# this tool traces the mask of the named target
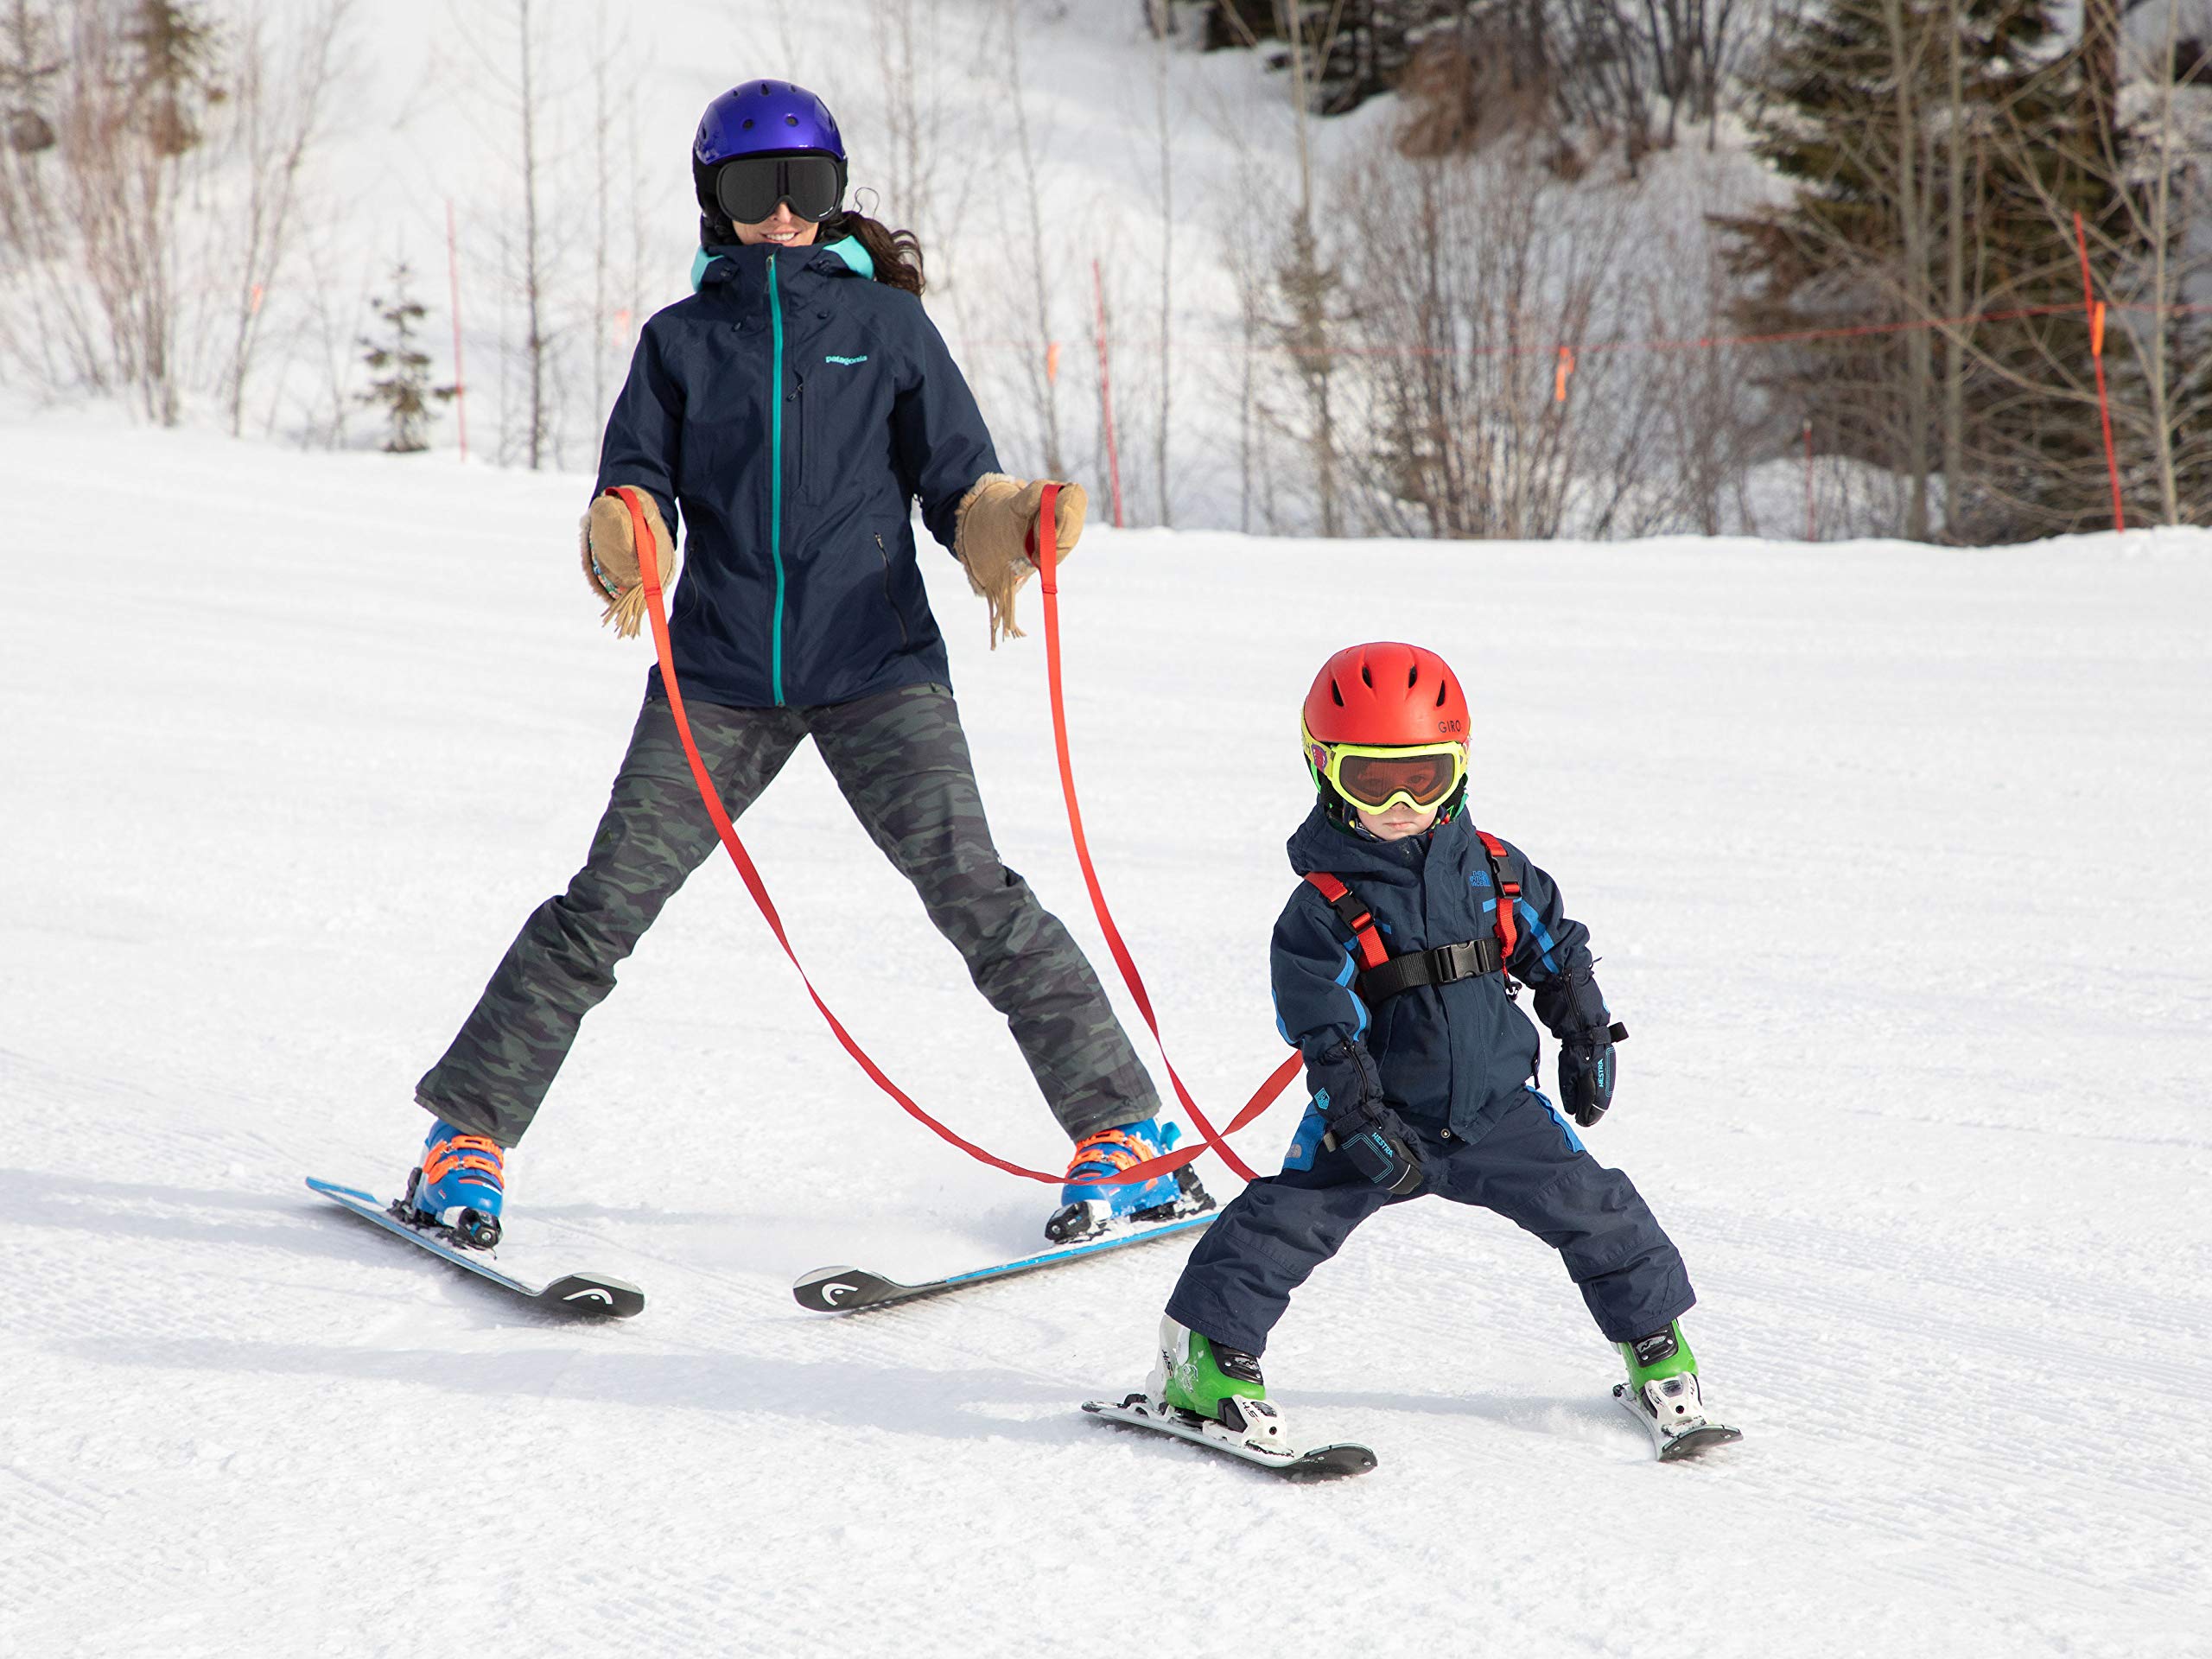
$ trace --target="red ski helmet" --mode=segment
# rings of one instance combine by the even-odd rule
[[[1331,656],[1312,683],[1302,709],[1301,738],[1310,774],[1332,820],[1348,825],[1356,804],[1376,811],[1395,793],[1421,805],[1437,805],[1440,822],[1449,821],[1464,801],[1470,715],[1458,677],[1433,651],[1400,643],[1380,642],[1347,647]],[[1444,763],[1429,785],[1408,764],[1425,754]],[[1371,774],[1363,790],[1354,781],[1363,772]],[[1406,755],[1373,754],[1372,751],[1408,751]]]

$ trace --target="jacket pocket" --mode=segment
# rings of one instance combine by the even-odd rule
[[[912,636],[904,612],[898,601],[893,586],[893,570],[887,545],[880,531],[874,533],[874,541],[881,561],[882,571],[882,590],[887,604],[898,625],[903,650],[911,647]]]
[[[811,441],[811,419],[804,376],[794,374],[792,390],[788,395],[794,454],[795,499],[807,504],[816,499],[810,471],[811,452],[815,447]]]

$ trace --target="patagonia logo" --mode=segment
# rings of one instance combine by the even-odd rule
[[[830,364],[847,366],[856,365],[868,360],[867,356],[863,354],[859,356],[849,356],[832,355],[825,356],[824,362]]]

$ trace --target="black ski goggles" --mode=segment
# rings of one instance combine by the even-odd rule
[[[756,225],[773,217],[779,203],[788,203],[796,217],[819,224],[839,208],[846,181],[844,163],[830,155],[816,152],[776,156],[740,156],[721,163],[715,175],[716,204],[734,225]]]

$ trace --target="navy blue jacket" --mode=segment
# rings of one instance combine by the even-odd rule
[[[1370,1008],[1354,988],[1359,957],[1350,930],[1314,887],[1301,880],[1274,927],[1271,953],[1273,989],[1281,1029],[1306,1058],[1309,1086],[1345,1101],[1345,1066],[1325,1057],[1346,1040],[1364,1044],[1375,1059],[1386,1099],[1408,1122],[1445,1127],[1466,1140],[1477,1139],[1534,1079],[1540,1055],[1535,1026],[1509,995],[1497,973],[1404,991]],[[1465,812],[1426,835],[1389,842],[1336,829],[1318,806],[1287,843],[1294,870],[1337,874],[1370,909],[1391,954],[1495,937],[1497,893],[1484,847]],[[1565,916],[1552,879],[1509,844],[1499,866],[1503,881],[1520,884],[1511,974],[1529,985],[1540,1014],[1555,1032],[1605,1024],[1604,1003],[1592,982],[1586,927]]]
[[[967,385],[917,298],[868,279],[867,256],[850,240],[828,247],[716,249],[695,295],[656,314],[645,326],[605,433],[597,489],[637,485],[653,495],[673,533],[681,522],[685,560],[670,605],[672,653],[682,687],[698,699],[741,708],[845,702],[914,683],[950,683],[946,652],[921,582],[909,513],[917,495],[931,535],[950,548],[958,502],[982,474],[999,470],[992,440]]]

